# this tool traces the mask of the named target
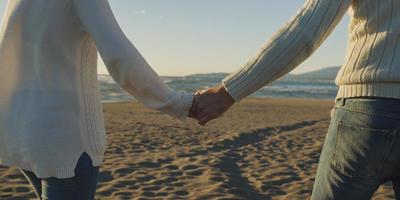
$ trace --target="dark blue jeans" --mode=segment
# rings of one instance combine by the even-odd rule
[[[80,158],[75,169],[75,176],[71,178],[62,179],[52,178],[40,179],[35,176],[32,172],[20,169],[25,176],[33,187],[38,199],[43,200],[90,200],[94,199],[95,192],[96,190],[99,167],[93,167],[92,162],[89,156],[85,153],[83,153]]]
[[[320,159],[312,196],[312,200],[326,200],[330,199],[343,200],[359,200],[370,199],[379,186],[385,182],[392,181],[395,192],[396,199],[400,199],[400,107],[400,100],[396,99],[355,98],[337,100],[335,107],[331,112],[332,116],[328,132],[325,141]]]

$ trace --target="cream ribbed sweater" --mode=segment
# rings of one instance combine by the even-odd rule
[[[73,177],[75,166],[82,152],[88,152],[96,167],[102,163],[107,141],[97,81],[96,63],[98,49],[112,77],[124,89],[148,107],[163,111],[175,117],[182,118],[186,117],[192,102],[192,94],[178,93],[166,86],[121,31],[106,0],[9,0],[2,23],[0,34],[0,164],[19,167],[32,171],[40,178],[52,177],[63,178]]]
[[[281,77],[291,71],[308,57],[319,47],[350,8],[351,22],[349,29],[349,39],[346,60],[336,78],[336,83],[339,87],[337,98],[368,96],[395,98],[400,98],[400,0],[308,0],[304,6],[295,17],[291,20],[264,45],[253,59],[248,62],[243,68],[227,77],[222,83],[235,100],[239,101],[269,83]]]

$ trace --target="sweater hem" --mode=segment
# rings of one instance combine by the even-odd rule
[[[361,84],[341,85],[339,86],[339,90],[336,99],[344,98],[357,97],[375,97],[392,98],[396,98],[396,99],[400,98],[400,83],[375,83],[371,84]]]
[[[182,109],[181,107],[182,114],[177,118],[183,121],[186,119],[187,119],[188,116],[193,103],[193,94],[190,94],[184,93],[182,100]]]
[[[38,166],[15,162],[4,160],[1,161],[0,164],[4,166],[21,168],[21,169],[33,172],[37,177],[41,179],[53,177],[61,179],[70,178],[71,178],[75,176],[75,169],[79,160],[80,156],[85,152],[83,150],[75,160],[73,165],[68,166],[64,167],[40,167]],[[87,152],[92,161],[92,165],[95,167],[99,166],[103,163],[104,155],[94,155],[93,153]]]

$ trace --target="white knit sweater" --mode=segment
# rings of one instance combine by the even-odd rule
[[[81,154],[87,151],[96,166],[101,165],[107,143],[98,87],[96,66],[98,49],[111,75],[120,86],[148,107],[160,110],[178,118],[185,118],[192,103],[192,95],[174,91],[164,84],[138,51],[125,36],[118,25],[106,0],[9,0],[2,23],[0,33],[0,164],[19,167],[32,171],[40,178],[52,177],[65,178],[73,177],[76,164]]]
[[[346,59],[336,79],[336,83],[339,87],[337,98],[354,97],[377,97],[400,98],[400,0],[308,0],[302,9],[279,31],[261,48],[254,58],[247,63],[243,68],[224,79],[223,84],[232,97],[238,101],[251,94],[262,87],[281,77],[289,72],[301,63],[317,49],[329,35],[348,10],[350,10],[351,22],[349,29],[350,34]]]

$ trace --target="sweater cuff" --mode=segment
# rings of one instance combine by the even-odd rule
[[[225,89],[236,102],[240,102],[242,100],[247,96],[245,92],[243,92],[243,88],[240,88],[241,84],[238,84],[236,80],[237,79],[237,75],[230,75],[222,80],[222,84]]]
[[[188,116],[193,103],[193,94],[185,93],[186,92],[182,93],[181,102],[180,106],[181,104],[180,113],[181,113],[178,117],[178,119],[183,120],[185,120]]]

